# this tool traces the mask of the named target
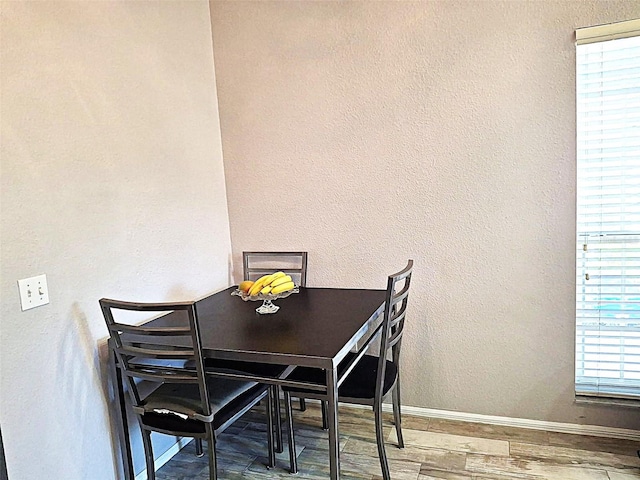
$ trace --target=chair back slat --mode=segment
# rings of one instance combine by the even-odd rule
[[[391,296],[391,306],[395,306],[399,303],[403,302],[407,297],[409,292],[409,288],[410,282],[405,281],[402,290],[396,293]],[[396,285],[409,277],[404,276],[402,279],[394,281]]]
[[[404,322],[406,314],[406,310],[407,302],[405,297],[405,300],[399,309],[395,308],[397,309],[393,313],[389,323],[390,323],[390,328],[389,347],[394,346],[399,340],[402,336],[404,328]]]
[[[191,360],[195,355],[193,348],[186,347],[182,349],[163,349],[159,346],[156,348],[147,348],[131,345],[124,345],[121,347],[117,347],[116,351],[122,355],[126,355],[133,359],[137,357],[146,358],[164,359],[185,360]]]
[[[170,381],[170,383],[186,383],[195,384],[199,382],[196,372],[191,373],[180,369],[173,369],[169,367],[161,368],[148,369],[144,367],[137,367],[130,364],[126,373],[128,375],[138,379],[142,379],[157,382],[163,382]]]
[[[404,329],[404,325],[407,308],[409,291],[413,267],[413,260],[409,260],[406,267],[400,272],[393,274],[388,277],[384,316],[382,322],[382,334],[380,344],[380,354],[378,360],[376,391],[376,396],[382,395],[384,384],[387,356],[391,353],[392,359],[396,363],[399,361],[401,342]]]
[[[117,329],[121,333],[125,333],[135,335],[137,334],[153,336],[173,336],[183,334],[190,334],[190,329],[187,327],[147,327],[135,325],[128,325],[119,323],[115,323],[113,330]]]
[[[246,251],[243,254],[243,278],[246,280],[255,280],[261,276],[279,271],[291,275],[295,283],[302,287],[306,287],[307,271],[307,252],[268,252]]]
[[[203,362],[199,329],[194,302],[174,303],[146,303],[126,302],[108,299],[101,299],[100,304],[113,345],[113,350],[118,364],[123,372],[135,411],[143,412],[145,403],[139,388],[140,381],[145,380],[167,384],[198,384],[201,403],[200,411],[195,413],[207,417],[212,415]],[[120,317],[126,317],[129,312],[143,312],[152,314],[149,319],[161,318],[165,326],[157,326],[126,324],[122,322]]]

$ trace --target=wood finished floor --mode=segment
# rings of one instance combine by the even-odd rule
[[[640,480],[640,441],[584,436],[403,415],[404,450],[395,446],[395,435],[390,415],[386,419],[387,454],[393,480],[515,480]],[[294,411],[299,473],[293,476],[288,473],[288,456],[286,452],[278,455],[276,469],[266,469],[266,431],[261,410],[250,412],[219,436],[217,446],[219,479],[329,479],[327,433],[321,429],[320,412],[316,405],[309,404],[306,412]],[[369,410],[340,407],[341,478],[348,480],[381,480],[381,475],[374,434],[373,413]],[[192,441],[157,472],[157,480],[209,479],[207,457],[197,458]]]

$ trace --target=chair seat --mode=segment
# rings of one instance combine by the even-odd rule
[[[212,421],[204,416],[202,411],[202,402],[197,384],[171,383],[164,383],[146,397],[144,401],[144,413],[166,413],[202,421]],[[257,385],[255,382],[238,381],[232,379],[208,377],[207,380],[212,414],[215,416],[219,411],[240,395]]]
[[[143,423],[148,426],[157,429],[196,434],[201,434],[205,432],[205,427],[203,422],[197,420],[189,419],[185,420],[177,415],[151,412],[147,412],[142,417]],[[213,428],[216,429],[227,422],[243,409],[254,402],[256,397],[261,395],[265,390],[266,386],[258,384],[230,402],[216,412],[212,424]]]
[[[360,360],[346,379],[339,388],[339,397],[366,399],[373,399],[375,395],[375,387],[378,365],[378,356],[364,355]],[[323,370],[298,366],[288,378],[289,380],[302,381],[321,385],[325,383],[325,374]],[[393,385],[397,377],[398,369],[396,364],[387,360],[386,363],[383,394],[387,393]],[[350,352],[337,369],[340,376],[357,354]],[[314,395],[318,393],[312,390],[292,387],[283,387],[283,390],[290,391],[295,397],[295,393]]]

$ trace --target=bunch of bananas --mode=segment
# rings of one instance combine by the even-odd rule
[[[249,281],[243,281],[238,288],[250,296],[254,296],[260,294],[266,295],[273,294],[273,295],[285,292],[294,289],[295,285],[291,277],[280,271],[259,278],[255,282]]]

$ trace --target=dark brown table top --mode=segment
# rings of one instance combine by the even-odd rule
[[[275,314],[260,315],[254,310],[262,304],[256,301],[243,301],[240,297],[230,295],[235,286],[196,301],[196,310],[200,326],[202,347],[207,357],[329,368],[337,364],[366,332],[382,311],[385,298],[385,290],[314,288],[300,288],[300,292],[273,302],[281,308]]]

